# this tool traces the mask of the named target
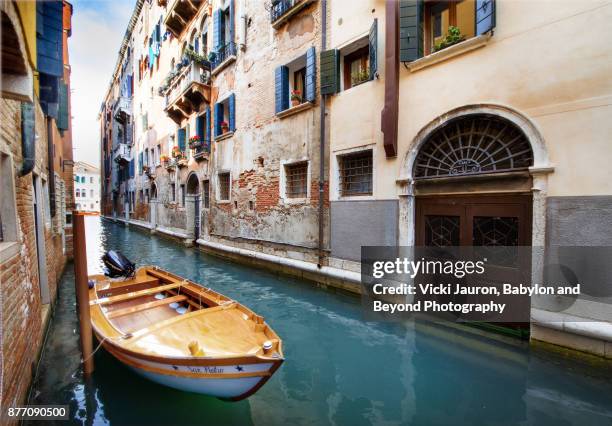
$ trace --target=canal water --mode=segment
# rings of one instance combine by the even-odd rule
[[[58,304],[29,404],[67,404],[72,424],[219,425],[494,425],[612,425],[612,378],[609,372],[530,349],[524,343],[502,340],[498,336],[478,334],[469,329],[454,329],[426,323],[385,323],[364,321],[359,298],[317,288],[311,284],[234,264],[183,247],[176,243],[94,217],[86,217],[89,273],[100,272],[100,256],[107,249],[118,249],[139,265],[154,264],[197,282],[202,283],[243,303],[262,315],[283,339],[286,361],[267,384],[251,397],[239,402],[226,402],[205,396],[177,391],[140,378],[101,349],[95,355],[95,373],[90,380],[85,381],[80,368],[72,267],[68,268],[62,280]]]

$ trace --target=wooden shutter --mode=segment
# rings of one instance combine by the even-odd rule
[[[223,104],[219,103],[216,103],[214,109],[214,133],[215,137],[217,137],[221,135],[221,122],[223,118]]]
[[[201,115],[196,118],[196,130],[195,135],[199,136],[201,142],[205,141],[204,140],[204,123],[205,119],[204,115]]]
[[[134,177],[134,159],[131,159],[129,163],[129,177],[132,178]]]
[[[370,67],[369,71],[369,75],[370,81],[376,77],[377,69],[377,19],[375,18],[373,23],[370,29],[369,36],[369,62],[370,60],[369,67]]]
[[[309,102],[314,102],[316,94],[316,51],[314,46],[308,49],[306,55],[306,68],[305,85],[306,83],[305,92],[305,100]]]
[[[206,122],[205,123],[205,139],[207,147],[210,148],[211,138],[211,113],[210,106],[206,106],[205,118]]]
[[[178,142],[178,144],[180,151],[184,152],[186,147],[186,130],[183,128],[179,129],[178,130],[177,136]]]
[[[400,0],[399,8],[400,28],[399,34],[400,52],[400,61],[405,62],[411,62],[423,56],[423,4],[422,0]]]
[[[229,97],[229,114],[228,112],[229,118],[228,122],[229,130],[230,131],[234,132],[236,128],[235,117],[235,95],[233,92]]]
[[[213,13],[213,48],[217,53],[220,49],[221,45],[222,17],[222,13],[221,9],[216,9]]]
[[[35,144],[35,111],[33,103],[25,102],[21,102],[21,128],[22,144],[33,145]]]
[[[226,43],[230,42],[234,42],[235,33],[234,24],[235,20],[234,19],[235,8],[234,7],[234,0],[230,0],[229,5],[229,9],[230,29],[230,35],[229,33],[230,40],[226,40]]]
[[[339,78],[339,53],[337,49],[326,50],[320,53],[320,90],[322,95],[329,95],[337,93],[339,90],[340,83]]]
[[[59,101],[59,111],[57,123],[58,130],[67,130],[69,126],[68,105],[68,91],[67,86],[64,82],[60,82]]]
[[[495,0],[476,0],[475,4],[476,12],[476,35],[480,35],[490,31],[495,27]]]
[[[41,19],[41,25],[37,25],[37,29],[40,29],[37,35],[37,68],[40,73],[47,74],[58,77],[63,77],[63,3],[60,1],[44,1],[36,3],[37,19]]]
[[[141,151],[139,154],[139,169],[141,175],[143,172],[143,154]]]
[[[289,107],[289,89],[288,70],[288,66],[278,66],[275,71],[275,112],[277,113],[281,112],[285,110]]]

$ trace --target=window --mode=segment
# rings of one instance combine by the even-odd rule
[[[219,199],[222,201],[229,201],[230,197],[230,172],[225,172],[223,173],[219,173],[218,177],[219,181]]]
[[[90,177],[90,184],[93,184],[94,182],[94,178],[92,177]]]
[[[234,13],[233,0],[230,0],[225,2],[228,6],[224,9],[218,9],[213,12],[213,34],[215,57],[212,63],[212,67],[215,68],[227,60],[236,55],[236,46],[234,42]]]
[[[206,58],[209,52],[208,49],[208,21],[206,16],[205,16],[202,22],[201,28],[200,45],[200,51],[199,53]]]
[[[327,50],[321,53],[321,68],[320,72],[321,90],[321,94],[334,94],[342,90],[346,90],[365,82],[373,80],[377,75],[377,45],[378,41],[377,32],[377,19],[374,19],[368,35],[340,49],[333,49]]]
[[[314,102],[316,93],[315,72],[316,74],[316,62],[315,47],[310,47],[307,52],[289,63],[276,68],[275,73],[275,112],[279,113],[287,109],[291,106],[295,106],[304,102]]]
[[[170,186],[170,201],[172,202],[176,202],[176,185],[173,183],[171,183]]]
[[[308,165],[307,161],[295,164],[285,165],[285,178],[286,184],[285,193],[287,198],[303,198],[307,197]]]
[[[156,146],[155,155],[155,164],[156,166],[160,166],[161,148],[161,144],[159,144]]]
[[[76,189],[75,197],[78,197],[76,198],[80,197],[80,189]]]
[[[441,1],[407,2],[400,7],[400,61],[405,62],[411,62],[425,55],[439,51],[465,40],[491,31],[495,26],[495,2],[491,0],[484,0],[476,2],[475,0],[462,0],[460,1]],[[413,19],[416,15],[420,19]]]
[[[340,178],[340,192],[342,196],[368,195],[372,195],[372,171],[373,165],[372,150],[351,154],[343,155],[339,157]]]
[[[183,207],[185,207],[185,196],[186,198],[185,184],[181,184],[180,187],[181,204],[179,204]]]
[[[90,197],[93,198],[94,196],[94,190],[90,190]]]
[[[15,188],[13,174],[13,165],[11,157],[0,152],[0,192],[2,195],[2,201],[0,204],[0,242],[17,241],[17,222],[15,194]]]
[[[204,208],[208,209],[210,206],[210,184],[209,180],[204,180],[203,183],[203,204]]]
[[[149,195],[149,189],[147,189],[149,188],[145,189],[145,202],[148,203],[149,203],[150,198]]]
[[[139,191],[139,203],[144,203],[144,193],[142,189],[140,190]]]
[[[227,133],[235,131],[235,95],[232,93],[225,99],[215,104],[214,116],[215,124],[215,138]]]

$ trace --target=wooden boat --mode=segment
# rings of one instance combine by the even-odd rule
[[[263,318],[236,301],[214,291],[153,266],[146,266],[138,269],[133,277],[128,279],[110,279],[100,274],[88,277],[94,285],[89,292],[91,321],[94,332],[104,348],[117,359],[141,375],[155,382],[178,389],[210,395],[224,399],[239,400],[250,396],[260,388],[283,363],[282,342],[275,332],[265,323]]]

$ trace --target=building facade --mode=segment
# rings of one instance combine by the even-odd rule
[[[612,5],[593,1],[581,2],[533,3],[526,14],[522,2],[485,0],[385,2],[381,0],[275,1],[264,4],[240,1],[188,2],[138,2],[101,114],[103,149],[103,211],[215,252],[251,259],[328,284],[335,280],[359,282],[361,246],[501,245],[543,247],[570,245],[607,245],[611,240],[612,189],[608,162],[612,62],[607,44]],[[612,355],[612,334],[605,328],[583,326],[591,316],[588,305],[570,316],[545,323],[535,320],[529,331],[532,338],[607,356]],[[120,125],[113,110],[125,78],[130,99],[124,103],[133,130],[130,136],[112,129]],[[122,149],[111,135],[130,143]]]
[[[73,170],[74,174],[74,189],[75,209],[88,212],[100,212],[100,191],[101,181],[99,168],[82,161],[77,161],[74,166]]]
[[[71,29],[72,5],[61,1],[35,2],[23,1],[5,1],[0,6],[2,17],[2,94],[0,105],[2,137],[0,143],[0,190],[3,198],[0,207],[0,271],[2,315],[2,424],[15,423],[14,419],[7,418],[6,408],[23,405],[35,370],[46,327],[57,292],[57,285],[67,260],[72,254],[71,210],[75,206],[72,191],[72,150],[70,112],[70,66],[66,48]]]

